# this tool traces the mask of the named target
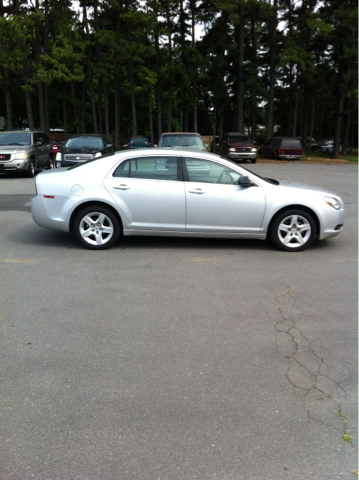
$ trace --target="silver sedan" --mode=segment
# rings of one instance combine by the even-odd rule
[[[344,216],[344,203],[338,196],[321,188],[261,177],[238,165],[210,153],[177,149],[156,149],[147,151],[122,151],[110,156],[97,158],[72,167],[43,172],[36,177],[36,195],[31,202],[32,215],[35,222],[41,227],[68,232],[73,231],[81,244],[89,249],[107,249],[117,242],[120,236],[138,235],[258,239],[265,240],[268,236],[279,249],[293,252],[302,250],[310,245],[315,238],[326,239],[337,235],[343,230]]]

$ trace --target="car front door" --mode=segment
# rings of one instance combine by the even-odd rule
[[[36,160],[36,167],[41,167],[45,165],[48,158],[46,154],[45,149],[44,140],[41,134],[42,133],[34,133],[34,145]]]
[[[265,210],[265,194],[261,186],[242,187],[237,184],[241,174],[216,162],[188,157],[184,159],[187,172],[185,170],[186,212],[186,232],[198,232],[230,234],[235,233],[260,233]]]
[[[181,165],[175,156],[160,156],[146,156],[128,159],[121,163],[104,181],[105,186],[135,230],[180,231],[185,231],[185,193]]]

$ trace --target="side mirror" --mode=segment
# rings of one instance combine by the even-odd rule
[[[239,179],[238,184],[239,186],[244,187],[249,187],[254,186],[253,182],[246,176],[241,176]]]
[[[35,147],[38,147],[42,145],[43,143],[40,141],[36,142],[34,144]]]

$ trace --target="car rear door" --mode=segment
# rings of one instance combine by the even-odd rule
[[[265,210],[265,194],[262,187],[258,186],[245,188],[238,185],[238,181],[241,175],[237,172],[216,162],[196,158],[184,157],[185,168],[186,214],[186,232],[193,232],[227,234],[246,233],[251,234],[260,233]]]
[[[180,231],[185,231],[185,194],[181,164],[176,156],[153,155],[131,158],[122,162],[112,174],[105,178],[104,182],[105,186],[135,230]]]

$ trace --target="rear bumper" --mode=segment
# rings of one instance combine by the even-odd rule
[[[278,159],[285,160],[297,160],[301,159],[303,155],[293,155],[279,154],[278,157]]]

